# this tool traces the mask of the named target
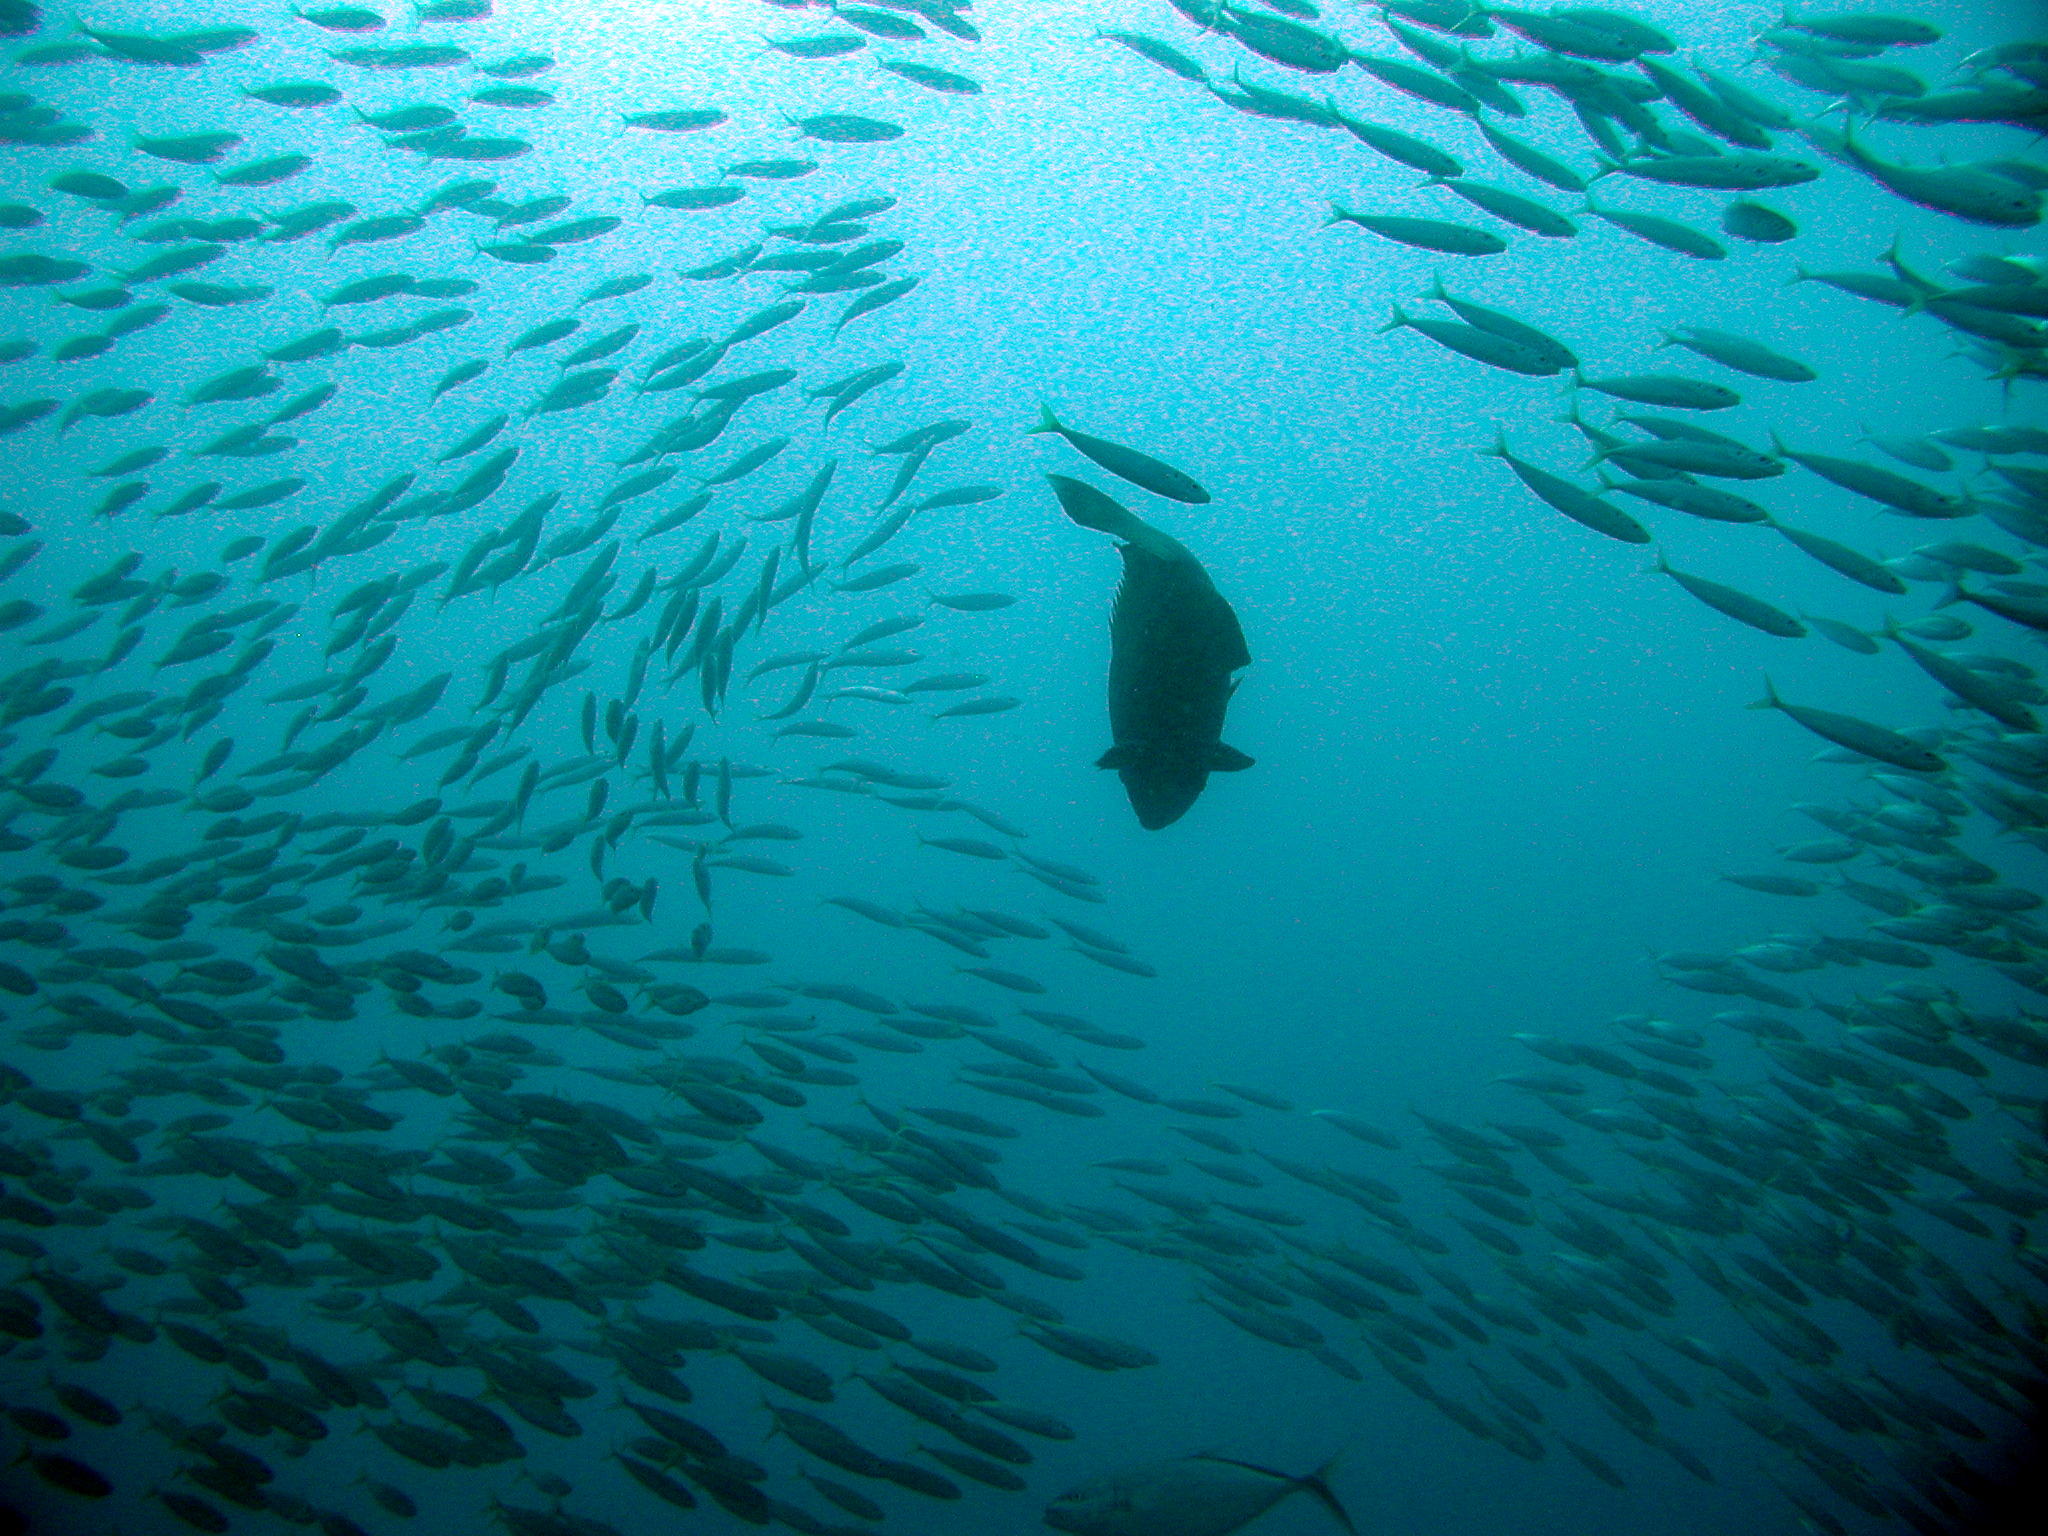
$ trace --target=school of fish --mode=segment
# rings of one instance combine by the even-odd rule
[[[1010,709],[993,622],[1029,624],[1029,603],[890,555],[899,533],[1008,495],[1119,542],[1105,755],[1145,828],[1166,828],[1253,758],[1223,740],[1224,711],[1254,662],[1201,521],[1230,514],[1193,475],[1133,444],[1012,402],[869,431],[917,360],[862,349],[864,324],[943,281],[888,221],[913,186],[800,205],[807,176],[944,113],[976,111],[1016,0],[767,0],[754,24],[805,95],[778,124],[692,98],[612,113],[618,135],[717,148],[715,177],[583,201],[546,190],[551,131],[579,108],[493,0],[253,6],[250,25],[180,25],[173,6],[0,4],[4,434],[12,461],[0,517],[0,1414],[16,1456],[0,1484],[34,1530],[389,1532],[432,1522],[522,1536],[612,1536],[679,1515],[822,1535],[1038,1523],[1085,1536],[1229,1536],[1296,1494],[1348,1529],[1333,1473],[1209,1453],[1049,1482],[1036,1458],[1094,1431],[1001,1388],[1006,1361],[1141,1378],[1174,1344],[1094,1324],[1090,1263],[1147,1263],[1245,1336],[1354,1382],[1383,1377],[1514,1465],[1557,1459],[1618,1490],[1646,1454],[1713,1483],[1693,1416],[1739,1424],[1783,1499],[1773,1529],[1962,1532],[1996,1487],[1980,1456],[2019,1431],[2048,1362],[2048,933],[2032,861],[2048,850],[2048,696],[2023,642],[2048,629],[2048,424],[2048,257],[2012,253],[2048,191],[2048,39],[1961,54],[1910,15],[1788,8],[1742,77],[1684,62],[1684,41],[1639,10],[1447,0],[1147,0],[1071,41],[1177,78],[1191,106],[1333,135],[1425,178],[1403,206],[1328,206],[1329,238],[1411,252],[1418,289],[1368,344],[1567,385],[1583,466],[1528,448],[1547,418],[1472,443],[1474,488],[1636,546],[1672,515],[1792,547],[1898,608],[1881,630],[1802,612],[1654,556],[1654,570],[1723,623],[1908,660],[1932,684],[1881,723],[1763,680],[1761,702],[1858,775],[1842,800],[1798,806],[1818,834],[1726,879],[1810,917],[1731,949],[1658,955],[1666,1004],[1572,1036],[1516,1032],[1533,1057],[1484,1120],[1383,1125],[1258,1084],[1176,1085],[1171,1049],[1088,1019],[1093,989],[1046,979],[1069,952],[1121,987],[1157,972],[1105,927],[1108,886],[914,754]],[[1611,238],[1696,261],[1778,260],[1788,280],[1891,313],[2006,384],[2008,415],[1859,444],[1809,440],[1795,407],[1817,370],[1761,339],[1703,325],[1665,334],[1686,370],[1595,373],[1540,322],[1485,302],[1483,259],[1519,242]],[[804,919],[930,958],[917,999],[807,965],[801,925],[760,950],[721,939],[721,896],[796,873],[810,808],[830,802],[932,851],[936,896],[910,905],[850,889]],[[1770,192],[1825,178],[1943,215],[1984,243],[1937,269],[1893,246],[1866,269],[1812,271]],[[1884,559],[1779,515],[1819,483],[1931,529],[1911,554]],[[680,218],[730,234],[715,260],[643,271],[609,253],[637,228]],[[318,413],[402,394],[415,441],[350,457]],[[189,119],[140,134],[92,121],[138,80],[189,100]],[[247,335],[242,363],[182,377],[164,337]],[[932,483],[969,433],[1015,470],[1013,484]],[[904,1057],[942,1058],[956,1092],[905,1103],[890,1082]],[[1063,1128],[1096,1120],[1128,1147],[1060,1170]],[[1612,1421],[1597,1446],[1551,1424],[1565,1398]],[[1943,131],[2004,134],[1999,157],[1950,155]],[[512,633],[493,622],[504,589],[547,616]],[[1738,436],[1697,421],[1770,394]],[[508,293],[556,318],[492,328]],[[343,1038],[415,1041],[363,1064]]]

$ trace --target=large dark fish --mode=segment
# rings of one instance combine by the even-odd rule
[[[1092,486],[1065,476],[1047,475],[1064,511],[1076,524],[1118,537],[1125,570],[1112,612],[1108,700],[1113,744],[1096,765],[1117,770],[1142,827],[1156,830],[1177,821],[1201,795],[1210,773],[1241,771],[1254,760],[1222,742],[1221,735],[1237,672],[1251,661],[1237,617],[1193,554],[1177,541],[1150,526]]]

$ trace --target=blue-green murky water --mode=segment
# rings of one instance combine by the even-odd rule
[[[4,674],[4,1393],[19,1450],[7,1494],[33,1531],[503,1529],[524,1536],[780,1523],[798,1531],[1028,1532],[1065,1492],[1125,1472],[1135,1505],[1059,1504],[1054,1517],[1100,1536],[1224,1536],[1183,1457],[1212,1452],[1297,1477],[1320,1464],[1361,1531],[1960,1530],[2022,1416],[2044,1356],[2040,850],[2048,819],[2035,633],[2046,624],[2048,291],[2038,227],[2048,46],[2020,4],[1780,17],[1763,6],[1463,14],[1457,5],[1051,3],[234,5],[12,7],[4,109]],[[1249,652],[1221,739],[1251,757],[1165,829],[1141,829],[1103,755],[1117,543],[1064,518],[1044,474],[1083,478],[1181,545],[1237,614]],[[1206,503],[1160,497],[1156,473],[1030,430],[1040,411],[1199,482]],[[1366,142],[1391,130],[1464,175],[1483,208]],[[1798,232],[1761,242],[1722,227],[1737,198],[1776,208]],[[1327,1506],[1290,1496],[1256,1530],[1334,1529]],[[1197,637],[1168,623],[1150,652],[1172,672]]]

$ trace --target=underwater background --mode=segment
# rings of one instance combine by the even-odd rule
[[[1361,1531],[1978,1529],[2048,1358],[2048,1020],[2039,870],[2048,818],[2036,633],[2048,628],[2047,266],[2038,227],[2048,59],[2037,7],[1984,2],[1782,18],[1775,6],[1646,4],[1620,13],[1329,4],[448,0],[377,7],[2,3],[0,254],[3,1086],[0,1114],[0,1378],[23,1530],[438,1529],[571,1536],[665,1528],[1021,1532],[1090,1478],[1210,1452],[1329,1483]],[[1063,516],[1045,474],[1081,477],[1187,548],[1238,615],[1250,651],[1222,739],[1252,758],[1166,829],[1141,829],[1103,755],[1116,545]],[[1169,500],[1040,424],[1040,414],[1198,480],[1207,503]],[[1122,1509],[1069,1530],[1225,1536],[1211,1514]],[[1485,208],[1367,141],[1453,158]],[[1722,225],[1738,199],[1775,208],[1797,233],[1765,241]],[[1286,1498],[1257,1531],[1335,1529],[1317,1500]],[[1516,320],[1577,358],[1546,370]]]

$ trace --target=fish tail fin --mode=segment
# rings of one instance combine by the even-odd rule
[[[1447,302],[1449,296],[1444,284],[1441,269],[1432,269],[1431,285],[1423,296],[1441,302]]]
[[[1840,107],[1843,103],[1838,99],[1810,118],[1797,122],[1794,129],[1810,146],[1837,162],[1853,166],[1860,166],[1860,152],[1846,133],[1837,134],[1822,124],[1821,118]]]
[[[1802,282],[1814,280],[1816,275],[1802,263],[1795,263],[1794,275],[1786,279],[1781,286],[1789,287]]]
[[[1774,709],[1783,709],[1783,704],[1776,692],[1772,680],[1766,675],[1765,680],[1765,697],[1745,707],[1753,710]]]
[[[1944,595],[1932,605],[1937,609],[1947,608],[1960,601],[1968,600],[1971,595],[1962,585],[1960,579],[1949,581]]]
[[[1039,418],[1036,424],[1027,430],[1026,435],[1034,435],[1051,432],[1056,433],[1064,430],[1049,405],[1042,401],[1039,405]]]
[[[1314,1470],[1298,1477],[1258,1463],[1210,1452],[1200,1453],[1192,1459],[1240,1468],[1285,1484],[1287,1493],[1306,1492],[1315,1498],[1346,1531],[1356,1536],[1356,1528],[1349,1515],[1328,1485],[1327,1479],[1344,1453],[1339,1451]]]
[[[1300,1479],[1297,1486],[1315,1498],[1346,1532],[1356,1536],[1356,1527],[1348,1513],[1329,1485],[1328,1480],[1343,1455],[1341,1451],[1334,1454],[1315,1470]]]
[[[1507,458],[1511,453],[1504,429],[1497,427],[1495,442],[1490,446],[1475,450],[1480,456]]]
[[[1991,376],[2001,381],[2001,409],[2011,410],[2014,380],[2022,373],[2024,365],[2024,355],[2008,351],[2000,366]]]
[[[1402,309],[1399,303],[1395,302],[1392,306],[1392,318],[1376,330],[1375,334],[1384,334],[1388,332],[1407,327],[1410,323],[1409,318]]]
[[[1599,168],[1589,179],[1595,181],[1623,170],[1623,166],[1618,162],[1605,156],[1595,155],[1595,161]]]

